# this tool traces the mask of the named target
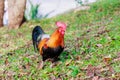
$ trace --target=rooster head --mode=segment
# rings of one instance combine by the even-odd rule
[[[65,23],[63,22],[58,21],[57,23],[56,21],[56,25],[59,29],[59,32],[64,35],[65,33],[66,27],[67,27]]]

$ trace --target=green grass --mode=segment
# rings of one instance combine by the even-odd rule
[[[1,28],[0,31],[0,48],[1,46],[0,53],[0,79],[13,79],[17,80],[18,79],[22,80],[26,79],[30,80],[34,79],[35,80],[45,80],[62,79],[60,80],[81,79],[86,80],[86,79],[90,80],[95,76],[99,76],[99,78],[103,78],[120,79],[119,74],[120,76],[120,63],[119,65],[120,57],[120,35],[119,37],[120,31],[120,0],[102,0],[90,5],[90,10],[76,11],[78,12],[72,11],[70,12],[53,18],[40,20],[35,20],[24,23],[21,28],[17,30],[9,30],[6,28]],[[31,40],[31,34],[32,30],[35,25],[41,25],[44,30],[48,33],[51,34],[56,27],[55,26],[55,22],[57,21],[63,21],[68,24],[67,30],[65,36],[65,41],[66,47],[62,54],[60,56],[60,60],[56,66],[52,68],[50,68],[51,62],[45,62],[45,68],[41,70],[37,68],[38,65],[41,58],[39,54],[34,52],[34,51]],[[92,75],[88,74],[92,71]],[[91,71],[89,73],[89,68]],[[92,68],[89,66],[92,65]]]

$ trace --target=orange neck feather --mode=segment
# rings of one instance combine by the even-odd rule
[[[54,48],[60,46],[64,47],[64,35],[61,35],[60,31],[59,33],[59,28],[57,28],[57,29],[51,36],[47,43],[47,46]]]

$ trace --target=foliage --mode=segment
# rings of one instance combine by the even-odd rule
[[[28,14],[25,14],[25,18],[28,20],[37,19],[38,9],[40,5],[39,4],[33,5],[33,3],[29,0],[28,0],[30,4],[30,8],[31,6],[30,11]]]
[[[83,4],[82,0],[75,0],[78,4],[82,5]]]
[[[75,2],[79,5],[84,5],[84,3],[86,3],[90,0],[75,0]],[[84,1],[84,2],[83,3],[83,1]]]

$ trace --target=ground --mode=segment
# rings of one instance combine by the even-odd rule
[[[5,27],[0,29],[0,48],[1,46],[0,53],[0,79],[15,79],[25,80],[23,79],[30,80],[34,79],[37,80],[79,80],[77,79],[84,80],[114,80],[112,79],[119,80],[120,78],[120,63],[119,65],[120,59],[120,35],[119,37],[120,31],[120,0],[108,0],[104,1],[102,0],[100,1],[90,5],[90,9],[89,10],[77,11],[72,11],[63,15],[60,15],[56,17],[48,19],[39,20],[35,20],[29,21],[23,24],[21,28],[17,30],[9,30]],[[31,40],[31,32],[35,25],[41,25],[45,32],[51,34],[56,27],[55,26],[55,22],[57,21],[63,21],[68,24],[67,30],[65,36],[65,45],[66,43],[65,49],[61,55],[60,54],[60,59],[57,64],[57,65],[52,68],[50,67],[51,63],[52,62],[45,62],[45,66],[44,69],[39,69],[38,66],[40,59],[41,61],[41,55],[40,57],[39,53],[34,52],[33,46]]]

